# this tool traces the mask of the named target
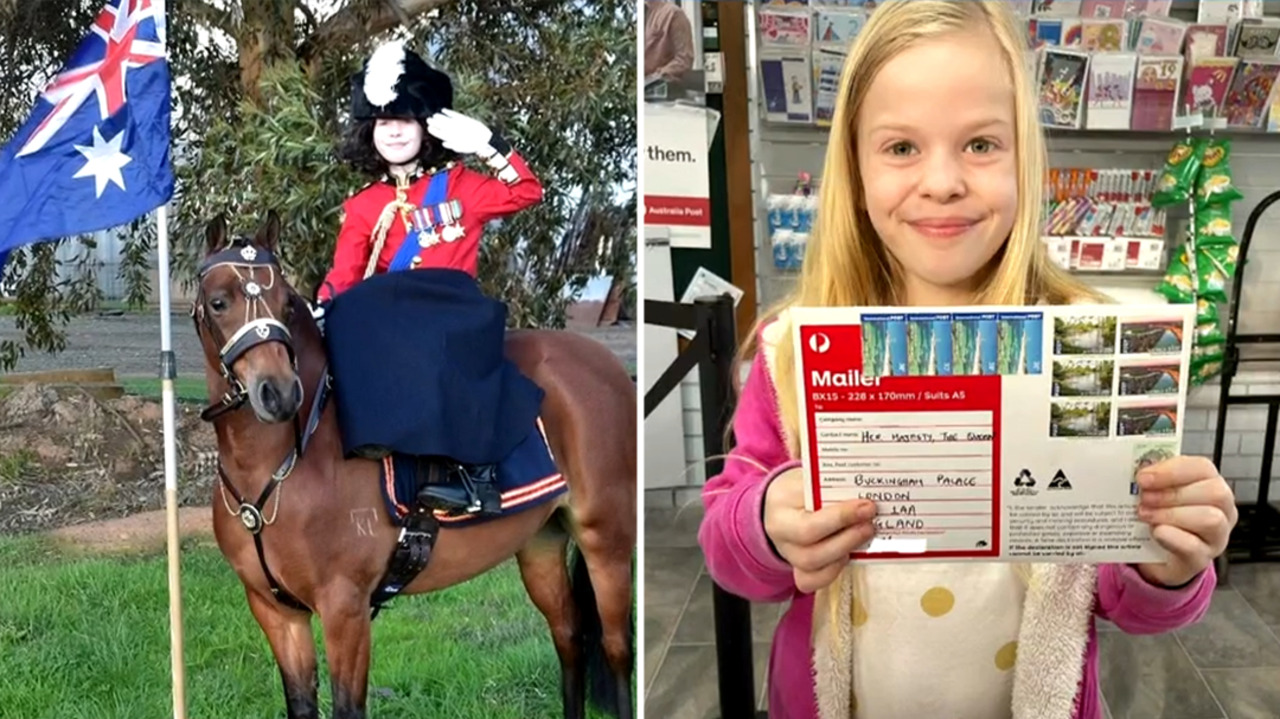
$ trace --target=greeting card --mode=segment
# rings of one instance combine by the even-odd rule
[[[1240,59],[1236,57],[1204,57],[1189,66],[1182,103],[1189,106],[1189,112],[1200,112],[1209,117],[1216,117],[1222,115],[1222,108]]]
[[[1133,53],[1095,53],[1090,60],[1086,118],[1086,128],[1091,129],[1128,129],[1130,124],[1137,55]]]
[[[1042,125],[1049,127],[1080,129],[1082,122],[1082,112],[1089,59],[1089,54],[1073,50],[1046,48],[1043,52],[1039,82],[1039,106]]]
[[[759,33],[763,44],[770,45],[778,45],[801,46],[808,45],[810,41],[810,22],[811,16],[808,12],[800,13],[792,11],[762,9],[759,15]]]
[[[1121,19],[1126,17],[1127,4],[1125,0],[1083,0],[1080,15],[1087,18],[1106,18]]]
[[[1072,17],[1081,15],[1082,0],[1040,0],[1036,3],[1035,12],[1037,15],[1049,17]]]
[[[1247,19],[1240,22],[1237,28],[1234,54],[1240,58],[1249,59],[1262,59],[1273,58],[1277,56],[1277,47],[1280,43],[1280,20],[1273,18],[1265,19]]]
[[[1082,21],[1082,48],[1088,51],[1125,51],[1126,40],[1128,33],[1128,23],[1125,19],[1112,20],[1087,18]]]
[[[1184,59],[1181,55],[1164,56],[1144,55],[1138,59],[1131,127],[1136,130],[1165,131],[1172,129]]]
[[[1142,20],[1135,48],[1139,54],[1176,54],[1181,52],[1185,35],[1188,27],[1186,23],[1175,19],[1154,17],[1147,17]]]
[[[1227,25],[1216,25],[1196,24],[1190,26],[1187,31],[1185,41],[1185,55],[1188,65],[1194,64],[1198,59],[1204,57],[1225,56],[1229,34]]]
[[[867,16],[864,12],[854,9],[819,9],[815,15],[816,20],[814,41],[820,44],[847,47],[852,43],[865,24]]]
[[[1227,118],[1228,126],[1246,128],[1262,128],[1280,73],[1280,60],[1242,60],[1238,67],[1224,103],[1223,111]]]

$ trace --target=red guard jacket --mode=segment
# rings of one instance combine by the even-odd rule
[[[480,242],[486,223],[540,202],[543,195],[542,185],[514,150],[507,158],[518,177],[511,185],[495,177],[468,168],[459,163],[450,170],[447,199],[458,200],[461,206],[460,223],[466,233],[454,242],[442,242],[419,250],[420,268],[450,268],[464,271],[476,277]],[[336,245],[333,264],[316,296],[320,302],[327,301],[362,280],[373,246],[372,232],[384,208],[396,198],[394,180],[384,177],[348,199],[343,205],[344,217]],[[384,273],[407,236],[408,213],[400,211],[392,222],[374,272]],[[422,174],[414,179],[408,190],[406,201],[415,207],[420,207],[430,182],[430,175]]]

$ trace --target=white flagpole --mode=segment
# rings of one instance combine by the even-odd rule
[[[176,376],[176,358],[171,348],[171,318],[169,242],[167,228],[167,204],[161,204],[157,209],[157,232],[161,333],[161,372],[164,440],[165,486],[168,544],[168,574],[170,599],[171,651],[171,666],[175,719],[186,719],[183,648],[183,628],[180,577],[179,529],[176,472],[176,437],[174,380]]]

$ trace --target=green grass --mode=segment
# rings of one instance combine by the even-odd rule
[[[157,401],[161,400],[161,382],[158,377],[150,376],[123,376],[118,381],[127,394]],[[206,381],[203,377],[191,376],[179,376],[174,381],[174,392],[178,401],[200,403],[208,400],[208,392]]]
[[[70,556],[39,538],[0,538],[0,717],[79,719],[114,717],[158,718],[172,715],[167,579],[164,554],[111,557]],[[526,597],[514,563],[509,562],[467,583],[435,594],[398,598],[374,621],[368,714],[374,718],[445,716],[453,718],[514,719],[560,716],[559,667],[545,622]],[[202,719],[285,716],[278,672],[265,639],[247,607],[241,584],[213,545],[193,540],[183,544],[182,571],[187,706],[190,716]],[[323,716],[331,715],[323,645],[317,641],[321,654],[321,703]]]
[[[11,454],[0,454],[0,490],[7,485],[16,485],[27,472],[38,466],[39,460],[36,454],[26,449],[20,449]]]

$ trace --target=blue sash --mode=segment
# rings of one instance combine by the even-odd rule
[[[413,258],[421,251],[418,238],[420,232],[416,227],[409,232],[390,263],[388,272],[410,269]],[[448,172],[440,172],[432,175],[429,185],[422,202],[422,207],[433,207],[445,202],[448,194]]]

